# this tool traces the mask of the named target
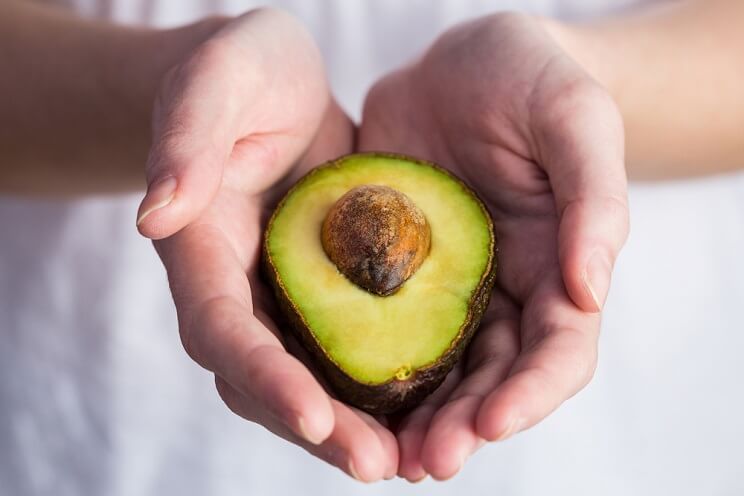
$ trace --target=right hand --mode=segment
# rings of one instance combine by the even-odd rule
[[[415,481],[429,474],[438,480],[453,477],[468,457],[487,441],[499,441],[535,425],[588,383],[596,365],[601,310],[609,288],[612,267],[629,231],[622,118],[611,96],[555,42],[537,19],[523,14],[501,13],[464,23],[446,32],[415,62],[385,77],[374,86],[367,98],[359,141],[361,149],[399,152],[435,161],[470,183],[491,211],[497,240],[499,266],[490,306],[468,350],[441,388],[405,417],[396,433],[401,452],[399,475]]]
[[[263,226],[274,205],[290,185],[315,164],[352,151],[354,126],[330,96],[319,52],[309,34],[291,17],[275,10],[259,9],[228,22],[164,78],[153,118],[153,143],[147,165],[148,191],[138,214],[139,232],[152,239],[165,266],[177,310],[181,338],[187,353],[198,363],[214,373],[219,394],[231,410],[294,443],[361,480],[370,481],[396,475],[399,452],[394,436],[372,417],[331,398],[304,364],[286,351],[293,341],[276,327],[272,293],[258,275]]]

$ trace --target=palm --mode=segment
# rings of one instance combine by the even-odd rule
[[[574,270],[588,256],[585,239],[576,240],[575,231],[586,233],[586,210],[576,178],[590,182],[597,173],[590,170],[577,170],[588,152],[583,142],[598,139],[605,147],[600,153],[611,156],[623,147],[615,108],[601,90],[526,17],[502,15],[476,21],[445,34],[419,62],[382,80],[369,94],[359,142],[364,149],[398,151],[440,162],[474,186],[493,214],[498,245],[499,272],[492,302],[466,358],[435,394],[403,420],[398,432],[401,455],[399,474],[413,480],[430,473],[439,479],[453,475],[485,439],[500,439],[535,424],[588,382],[595,368],[599,313],[584,312],[600,305],[596,294],[587,293],[581,270]],[[601,199],[603,208],[624,210],[624,178],[620,151],[618,166],[600,172],[616,193]],[[589,132],[583,126],[588,122],[606,126],[605,132]],[[621,243],[624,236],[622,212],[615,238]]]
[[[140,231],[157,240],[155,245],[167,270],[178,314],[180,335],[188,353],[197,363],[214,372],[219,394],[235,413],[264,427],[363,480],[374,480],[394,473],[397,466],[397,448],[393,436],[373,418],[331,399],[305,365],[286,351],[290,344],[277,329],[271,295],[259,276],[260,246],[267,213],[286,189],[313,165],[351,151],[354,130],[351,122],[331,98],[318,52],[308,34],[286,14],[261,9],[230,22],[165,79],[154,116],[154,142],[148,165],[149,189],[140,211]],[[175,178],[178,189],[162,204],[164,185],[173,184]]]
[[[289,169],[281,180],[261,192],[247,187],[240,170],[251,165],[241,162],[239,153],[229,163],[221,187],[204,213],[175,235],[156,243],[156,247],[168,270],[177,307],[184,346],[197,362],[214,371],[219,393],[228,406],[238,415],[255,422],[359,478],[373,480],[387,474],[397,466],[397,449],[393,436],[370,416],[349,407],[328,396],[307,367],[287,350],[301,357],[301,353],[291,336],[281,333],[275,319],[277,315],[270,288],[263,282],[260,272],[260,250],[263,226],[277,200],[291,183],[307,171],[317,158],[302,161]],[[327,131],[337,139],[311,151],[326,159],[351,151],[351,126],[345,116],[339,114],[327,120]],[[310,442],[307,431],[308,415],[323,416],[329,404],[334,425],[329,436],[321,443]],[[299,412],[304,412],[304,425],[297,422]],[[355,458],[355,467],[349,464]],[[192,292],[200,293],[195,299]]]

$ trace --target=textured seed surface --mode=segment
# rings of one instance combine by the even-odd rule
[[[406,195],[392,188],[381,185],[361,185],[352,189],[342,196],[331,208],[322,225],[321,239],[324,251],[344,276],[365,290],[381,296],[392,294],[419,268],[429,252],[431,240],[430,228],[422,212]]]

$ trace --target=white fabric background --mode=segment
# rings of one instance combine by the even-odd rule
[[[232,415],[216,396],[210,375],[193,364],[181,349],[164,273],[149,243],[138,236],[133,226],[138,196],[70,202],[43,202],[0,197],[0,495],[271,495],[304,494],[382,495],[391,494],[736,495],[744,493],[742,362],[744,340],[744,175],[662,185],[634,185],[631,190],[632,234],[618,264],[603,326],[600,362],[594,382],[541,425],[506,442],[482,448],[453,482],[412,485],[396,480],[365,487],[269,433]],[[333,85],[344,106],[357,116],[366,87],[380,74],[412,57],[445,27],[462,18],[508,8],[565,16],[593,15],[631,2],[614,1],[503,1],[290,0],[277,2],[301,17],[315,33],[327,59]],[[211,12],[238,13],[256,2],[194,0],[177,2],[79,0],[76,5],[84,14],[158,25],[178,24]]]

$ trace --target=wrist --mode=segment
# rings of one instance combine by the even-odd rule
[[[200,45],[209,39],[231,20],[226,17],[210,17],[189,25],[170,29],[144,30],[132,38],[127,50],[128,60],[113,62],[131,69],[132,79],[126,82],[126,88],[121,88],[131,100],[131,104],[137,109],[139,113],[143,113],[149,123],[155,99],[163,79],[169,70],[181,63]]]
[[[118,129],[126,132],[117,139],[128,148],[127,160],[120,162],[125,167],[118,173],[123,179],[117,181],[117,188],[141,187],[144,181],[143,164],[151,144],[151,125],[153,109],[160,86],[168,71],[186,60],[197,47],[209,39],[231,19],[222,17],[206,18],[188,26],[168,29],[118,28],[113,36],[107,39],[108,46],[99,52],[103,55],[97,63],[103,73],[100,77],[108,93],[112,109],[119,117]]]

